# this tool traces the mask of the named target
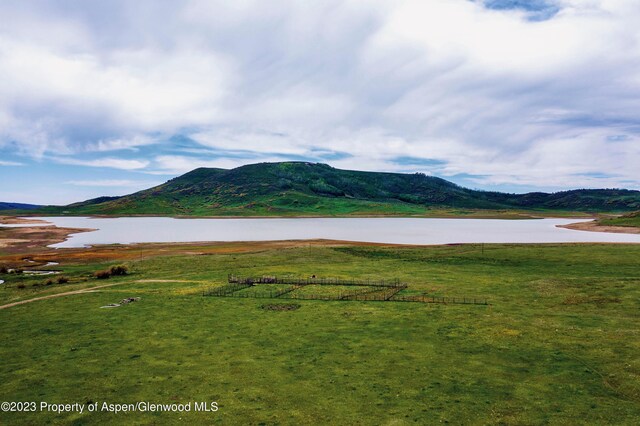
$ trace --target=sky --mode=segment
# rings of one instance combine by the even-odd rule
[[[341,169],[422,173],[443,177],[466,187],[511,192],[556,191],[574,188],[640,188],[640,0],[382,0],[234,1],[196,0],[20,1],[0,0],[0,201],[45,204],[65,204],[104,195],[123,195],[156,185],[198,167],[232,168],[256,162],[295,161],[322,162]]]

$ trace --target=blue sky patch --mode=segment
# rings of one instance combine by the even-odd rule
[[[400,156],[392,159],[394,163],[404,166],[412,166],[429,167],[442,166],[448,163],[445,161],[435,159],[407,156]]]
[[[527,12],[529,21],[541,21],[550,19],[558,13],[560,9],[558,5],[551,1],[545,0],[485,0],[484,3],[485,7],[496,10],[508,10],[519,9]]]

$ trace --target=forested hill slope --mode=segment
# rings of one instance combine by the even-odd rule
[[[103,197],[63,207],[47,207],[38,211],[44,213],[127,215],[132,214],[182,215],[208,216],[213,215],[238,215],[242,216],[265,215],[320,215],[387,214],[391,215],[418,214],[434,208],[554,210],[581,211],[628,211],[640,209],[640,191],[603,189],[599,190],[574,190],[550,194],[546,193],[511,194],[467,189],[440,178],[418,174],[385,173],[342,170],[323,164],[300,162],[252,164],[229,170],[206,168],[199,168],[155,187],[122,197]]]

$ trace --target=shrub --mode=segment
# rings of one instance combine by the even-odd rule
[[[61,277],[58,277],[57,282],[59,284],[64,284],[69,282],[69,279],[63,276],[59,276]]]
[[[35,287],[39,287],[41,284],[37,282],[35,283],[33,283],[32,286]]]
[[[110,271],[109,271],[112,276],[120,276],[125,275],[128,273],[128,269],[126,266],[122,265],[118,265],[110,268]]]
[[[98,279],[107,279],[111,277],[111,272],[108,270],[104,270],[102,271],[98,271],[94,273],[94,276]]]
[[[268,304],[264,305],[261,305],[261,308],[265,310],[280,311],[288,311],[295,310],[299,309],[301,305],[297,304]]]
[[[17,288],[20,289],[24,289],[26,287],[25,284],[21,283],[17,285]]]
[[[7,274],[8,272],[8,271],[7,267],[3,265],[4,266],[0,266],[0,274]]]
[[[22,274],[23,272],[23,270],[18,268],[14,269],[12,269],[10,273],[15,274]]]
[[[337,188],[329,184],[320,178],[316,180],[309,183],[309,187],[313,192],[326,194],[340,196],[344,195],[344,192]]]
[[[49,279],[45,282],[45,284],[43,285],[48,286],[53,284],[53,280]]]

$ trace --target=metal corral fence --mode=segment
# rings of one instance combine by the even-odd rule
[[[329,285],[352,286],[385,287],[395,287],[405,285],[398,279],[384,280],[386,279],[375,280],[367,279],[363,280],[351,279],[319,277],[314,276],[305,278],[285,276],[286,277],[270,276],[246,276],[246,277],[228,274],[228,283],[233,284],[245,284],[249,285],[264,284],[279,284],[302,285]]]
[[[404,296],[400,295],[394,297],[393,301],[402,302],[412,302],[429,303],[452,304],[462,304],[485,305],[489,305],[488,299],[483,298],[461,297],[439,297],[424,295],[420,295]]]
[[[273,298],[299,300],[352,301],[383,301],[429,303],[446,304],[462,304],[485,305],[489,304],[486,298],[460,297],[438,297],[421,294],[417,295],[401,295],[397,293],[408,288],[407,284],[402,283],[398,280],[386,281],[373,281],[320,278],[307,278],[249,277],[238,277],[234,275],[229,275],[229,284],[204,291],[203,296],[246,298]],[[351,291],[342,291],[335,293],[318,294],[294,292],[308,285],[326,285],[367,287]],[[261,284],[275,284],[288,285],[284,288],[256,291],[245,291],[253,287],[258,289]]]

